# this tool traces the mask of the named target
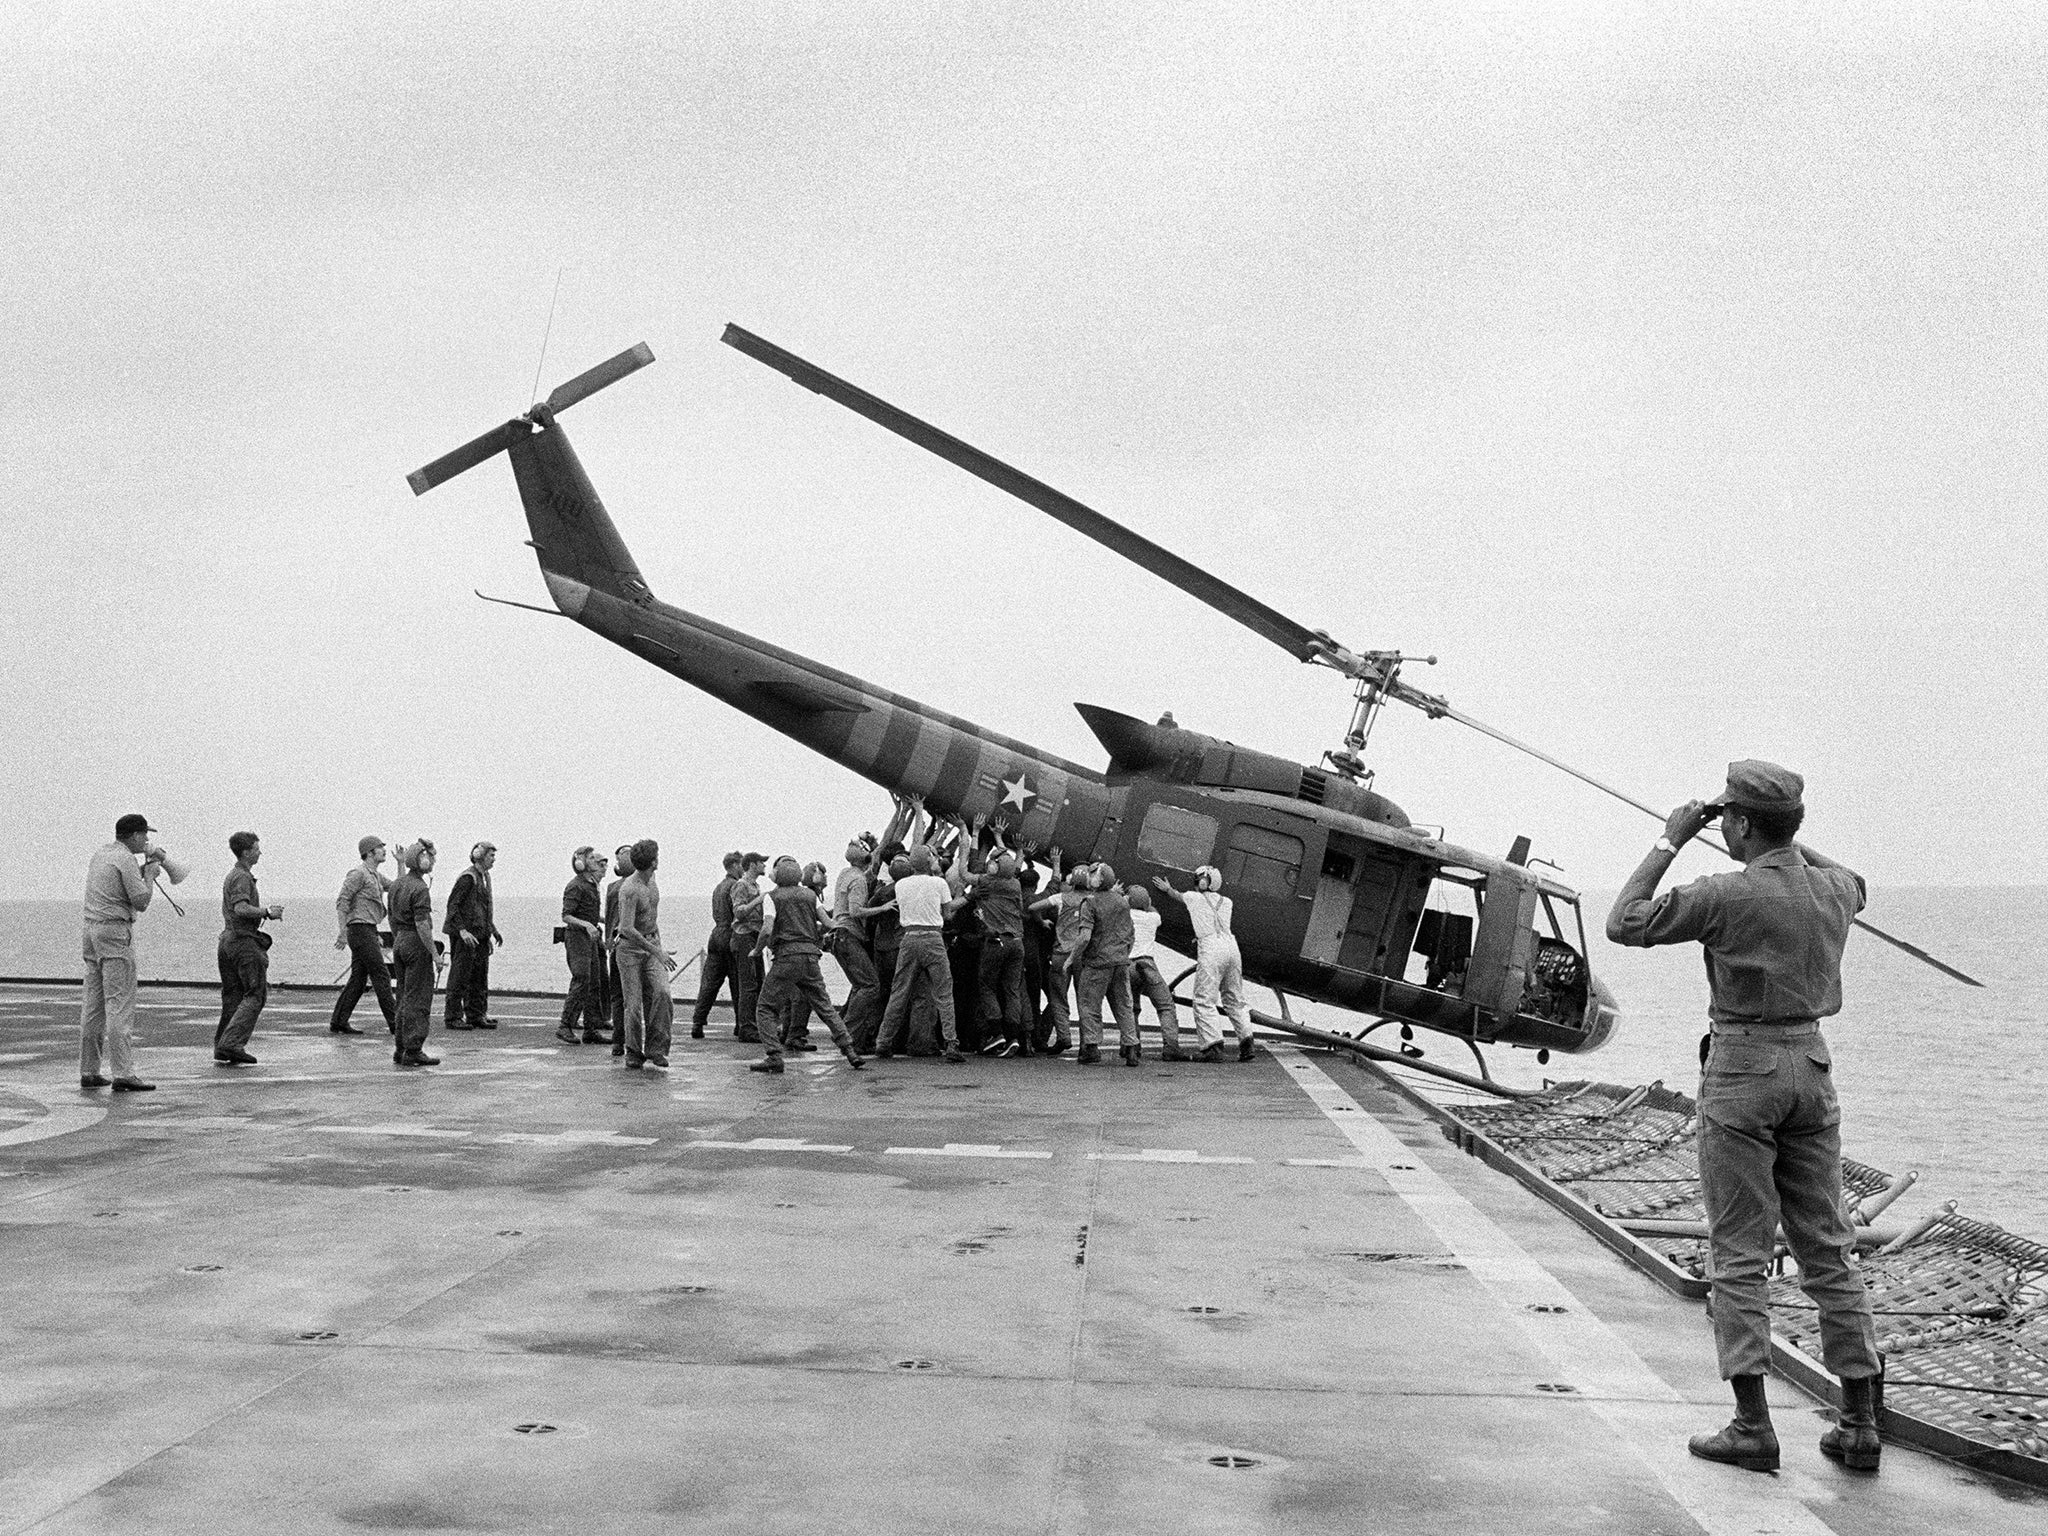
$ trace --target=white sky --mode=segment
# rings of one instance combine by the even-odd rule
[[[5,449],[0,897],[71,896],[117,813],[140,808],[208,872],[238,826],[264,834],[268,890],[331,891],[362,832],[500,843],[503,890],[557,891],[573,845],[659,836],[672,889],[710,883],[726,847],[827,857],[887,814],[881,792],[571,625],[479,604],[470,589],[545,603],[503,459],[415,501],[403,474],[527,406],[556,272],[562,292],[539,391],[643,338],[660,361],[564,419],[607,504],[660,596],[1082,762],[1103,762],[1070,701],[1095,701],[1312,761],[1342,733],[1346,689],[1031,511],[716,343],[732,319],[1062,487],[1345,643],[1441,655],[1413,681],[1660,804],[1715,788],[1728,757],[1772,756],[1809,775],[1810,841],[1889,883],[2026,881],[2048,832],[2041,631],[2048,15],[2025,5],[1086,5],[83,6],[0,0],[7,145],[0,162],[0,443]],[[1374,739],[1380,789],[1458,842],[1499,852],[1524,831],[1582,887],[1613,886],[1656,833],[1649,821],[1467,732],[1402,711]]]

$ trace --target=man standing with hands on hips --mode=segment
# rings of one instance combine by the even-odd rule
[[[1867,1291],[1852,1261],[1855,1236],[1842,1202],[1840,1106],[1819,1021],[1841,1010],[1840,960],[1850,925],[1866,901],[1863,878],[1794,842],[1804,816],[1802,776],[1767,761],[1731,762],[1725,790],[1712,802],[1691,801],[1670,814],[1662,835],[1619,894],[1605,926],[1610,941],[1639,947],[1688,942],[1702,945],[1711,994],[1698,1117],[1698,1163],[1708,1223],[1713,1319],[1721,1374],[1732,1383],[1738,1411],[1728,1427],[1690,1440],[1692,1455],[1757,1471],[1775,1471],[1781,1458],[1763,1388],[1769,1357],[1768,1279],[1779,1224],[1798,1266],[1800,1287],[1819,1311],[1826,1366],[1841,1379],[1842,1407],[1819,1449],[1851,1469],[1876,1471],[1882,1451],[1875,1417],[1881,1368]],[[1728,852],[1745,866],[1655,896],[1656,889],[1680,847],[1718,817]]]

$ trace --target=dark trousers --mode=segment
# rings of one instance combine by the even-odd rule
[[[762,981],[761,964],[758,950],[759,932],[735,932],[732,938],[732,961],[734,976],[736,1033],[751,1033],[757,1026],[757,1010]]]
[[[220,1019],[213,1046],[216,1052],[245,1049],[267,998],[267,952],[253,933],[237,932],[223,934],[216,949],[222,995]]]
[[[1030,1043],[1035,1047],[1043,1045],[1049,1033],[1043,1017],[1046,961],[1043,937],[1036,924],[1027,916],[1023,947],[1024,963],[1022,984]]]
[[[448,936],[449,965],[444,1002],[444,1029],[473,1027],[483,1022],[487,1014],[490,947],[488,939],[481,939],[472,947],[459,933]]]
[[[800,1002],[820,1016],[841,1052],[852,1053],[852,1042],[826,990],[816,953],[777,954],[763,986],[756,1017],[761,1041],[770,1059],[780,1059],[791,1034],[795,1013]]]
[[[876,967],[867,950],[856,935],[836,929],[828,938],[830,952],[849,982],[849,991],[842,1010],[845,1025],[856,1052],[871,1053],[875,1046],[883,1002]]]
[[[912,928],[904,930],[896,958],[890,994],[878,1036],[878,1052],[893,1052],[909,1022],[914,993],[929,997],[935,1006],[945,1049],[958,1050],[953,1004],[951,972],[943,939],[938,931]]]
[[[374,985],[376,998],[388,1028],[395,1031],[395,1001],[391,976],[383,955],[375,925],[367,923],[347,924],[346,937],[351,959],[350,976],[338,997],[330,1020],[330,1030],[338,1030],[348,1024],[366,986]]]
[[[952,974],[956,1032],[965,1047],[971,1050],[979,1050],[999,1027],[999,1020],[984,1017],[980,1004],[979,972],[981,945],[979,934],[971,936],[956,936],[947,943],[949,966]]]
[[[408,931],[397,934],[394,949],[396,976],[397,1004],[394,1059],[421,1052],[428,1036],[434,983],[434,956],[430,947],[420,942],[415,933]]]
[[[602,949],[580,930],[571,929],[564,938],[571,981],[559,1027],[562,1032],[574,1033],[580,1022],[585,1043],[604,1042],[607,1015],[606,980],[606,958]]]
[[[1027,1042],[1024,985],[1025,962],[1022,939],[990,934],[983,937],[979,961],[980,1010],[984,1025],[992,1030],[999,1021],[1003,1034],[1012,1042],[1023,1044]]]
[[[733,958],[732,936],[729,929],[715,926],[707,942],[692,1019],[693,1030],[703,1030],[721,991],[729,986],[732,994],[736,1021],[738,1016],[739,996],[739,982]]]

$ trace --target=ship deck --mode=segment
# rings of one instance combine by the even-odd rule
[[[825,1052],[764,1078],[722,1024],[706,1042],[677,1041],[671,1073],[623,1072],[602,1048],[556,1046],[546,1000],[499,999],[496,1033],[432,1037],[439,1069],[395,1071],[384,1033],[331,1037],[321,991],[276,991],[242,1070],[210,1064],[211,994],[145,987],[138,1059],[158,1093],[115,1096],[76,1088],[76,988],[0,986],[0,1532],[552,1531],[1118,1533],[1289,1532],[2034,1532],[2048,1509],[2042,1496],[1897,1446],[1874,1479],[1822,1459],[1814,1404],[1773,1380],[1785,1469],[1762,1477],[1689,1459],[1683,1440],[1728,1412],[1701,1309],[1665,1293],[1508,1177],[1460,1154],[1418,1108],[1354,1063],[1278,1042],[1250,1066],[893,1060],[856,1075]]]

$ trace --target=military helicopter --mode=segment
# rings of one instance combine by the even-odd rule
[[[504,452],[509,455],[544,580],[559,613],[907,800],[918,799],[934,813],[996,827],[1024,851],[1062,850],[1062,863],[1107,860],[1127,879],[1169,878],[1184,887],[1197,867],[1216,865],[1232,898],[1247,980],[1289,996],[1453,1036],[1473,1047],[1496,1043],[1548,1052],[1591,1052],[1612,1037],[1619,1015],[1613,995],[1592,973],[1579,894],[1530,862],[1525,838],[1501,858],[1446,843],[1374,789],[1362,755],[1381,707],[1391,699],[1470,726],[1658,817],[1663,813],[1464,714],[1403,680],[1401,652],[1349,650],[1043,483],[751,333],[729,324],[724,342],[1059,519],[1309,662],[1331,668],[1353,683],[1353,708],[1342,743],[1314,766],[1088,704],[1075,706],[1110,757],[1101,773],[662,602],[650,591],[557,419],[561,412],[654,361],[644,342],[568,381],[528,411],[407,476],[416,496]],[[1192,932],[1179,905],[1167,903],[1160,935],[1173,948],[1192,953]],[[1895,937],[1879,935],[1963,981],[1972,980]]]

